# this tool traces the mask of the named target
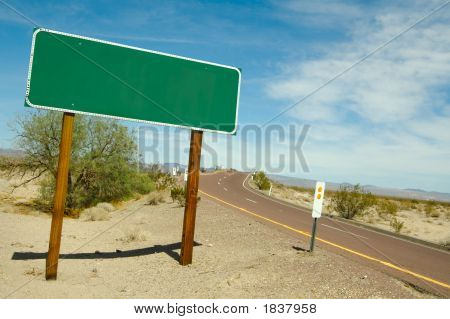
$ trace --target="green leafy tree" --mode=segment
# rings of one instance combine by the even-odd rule
[[[136,173],[136,162],[137,148],[132,134],[127,127],[120,125],[117,121],[88,116],[76,115],[75,119],[68,182],[68,190],[66,202],[66,208],[70,210],[92,206],[101,201],[109,201],[126,199],[136,193],[146,193],[151,191],[154,187],[152,180],[145,174]],[[62,121],[62,115],[58,112],[45,112],[41,111],[28,114],[18,119],[16,129],[18,146],[24,152],[24,156],[19,158],[3,158],[0,162],[0,169],[10,176],[20,175],[25,178],[18,186],[26,184],[36,179],[40,179],[41,191],[41,198],[46,205],[51,205],[54,191],[57,168]]]

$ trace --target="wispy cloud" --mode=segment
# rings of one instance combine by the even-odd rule
[[[326,143],[327,147],[310,147],[311,155],[317,166],[328,165],[320,159],[332,159],[340,169],[353,168],[352,174],[363,178],[372,169],[405,172],[419,171],[423,173],[436,174],[450,165],[450,149],[449,136],[445,132],[450,126],[450,104],[448,90],[450,79],[450,25],[449,6],[431,17],[381,51],[377,53],[313,96],[290,111],[289,116],[302,121],[313,123],[310,140],[317,143]],[[347,41],[327,45],[321,52],[320,58],[286,61],[281,68],[281,80],[270,81],[265,89],[270,97],[287,103],[297,101],[379,45],[386,41],[439,4],[441,2],[426,2],[417,1],[406,7],[387,6],[380,9],[364,23],[356,21]]]
[[[157,37],[147,36],[122,35],[104,34],[93,34],[92,36],[109,38],[113,39],[126,40],[136,41],[147,42],[157,42],[168,43],[189,44],[197,44],[202,43],[204,42],[194,40],[178,38]]]
[[[348,26],[355,23],[355,20],[364,18],[366,16],[363,8],[358,5],[344,1],[327,0],[327,1],[290,0],[288,1],[274,1],[273,3],[278,9],[274,14],[277,18],[294,25],[311,26],[322,28],[324,28]]]

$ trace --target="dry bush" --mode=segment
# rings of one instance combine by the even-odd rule
[[[432,212],[431,212],[430,216],[434,218],[438,218],[440,216],[440,212],[435,210]]]
[[[436,205],[437,204],[433,201],[429,201],[425,206],[425,213],[427,217],[439,217],[439,212],[437,212],[435,207]]]
[[[401,205],[399,205],[401,210],[414,210],[418,208],[417,203],[418,205],[418,201],[416,200],[402,200],[398,203]]]
[[[148,197],[147,205],[157,205],[165,202],[165,198],[164,193],[160,191],[156,191],[149,194]]]
[[[43,271],[34,267],[32,267],[32,268],[24,272],[25,275],[38,276],[42,275],[43,273]]]
[[[186,203],[186,187],[176,186],[171,189],[170,197],[171,196],[173,202],[179,202],[177,203],[181,206],[179,207],[184,207]],[[197,204],[201,199],[201,197],[199,195],[197,198]]]
[[[122,241],[126,243],[142,241],[146,241],[147,239],[147,237],[143,231],[137,228],[132,228],[134,229],[127,229],[125,232],[125,236],[119,239]]]
[[[396,233],[400,233],[400,232],[404,225],[404,222],[401,222],[394,217],[391,220],[390,225]]]
[[[360,185],[356,185],[352,186],[341,186],[339,190],[333,193],[332,193],[330,205],[341,217],[348,219],[352,219],[355,215],[364,213],[363,212],[367,209],[372,206],[376,203],[375,197],[369,192],[364,191]]]
[[[110,203],[103,202],[98,204],[97,203],[96,207],[100,208],[108,212],[111,212],[115,210],[115,207]]]
[[[450,237],[446,237],[448,238],[440,242],[440,245],[446,247],[448,249],[450,249]]]
[[[86,221],[106,221],[111,219],[109,212],[104,209],[100,207],[92,207],[87,209],[83,210],[82,215],[84,215]]]
[[[377,211],[380,216],[396,216],[397,213],[399,208],[397,203],[393,201],[389,200],[379,200],[377,203]]]
[[[171,189],[171,193],[170,194],[173,202],[177,201],[180,205],[180,206],[184,206],[186,197],[186,192],[185,187],[177,186],[176,186]]]

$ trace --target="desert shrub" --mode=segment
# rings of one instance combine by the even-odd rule
[[[400,233],[400,232],[404,225],[404,222],[400,222],[397,218],[393,217],[390,222],[390,225],[392,228],[396,233]]]
[[[187,194],[186,189],[185,187],[177,186],[171,189],[171,197],[174,202],[176,201],[182,207],[184,207],[186,202],[186,198]],[[197,203],[201,200],[201,196],[197,196]]]
[[[83,210],[81,214],[84,216],[86,221],[105,221],[110,219],[110,215],[109,212],[104,209],[100,207],[92,207],[87,209]]]
[[[180,186],[176,186],[172,188],[170,194],[173,202],[178,201],[176,202],[180,202],[180,198],[183,202],[185,199],[185,188]]]
[[[123,233],[125,233],[123,237],[118,240],[125,242],[126,243],[141,241],[146,241],[147,239],[147,237],[144,231],[143,231],[138,228],[131,228],[133,229],[128,229]]]
[[[447,239],[440,242],[440,246],[441,245],[448,249],[449,251],[450,249],[450,237],[448,238]]]
[[[158,190],[163,190],[171,188],[172,186],[176,184],[176,181],[170,174],[166,173],[162,173],[155,181],[157,191]]]
[[[412,210],[417,209],[417,204],[415,203],[411,200],[401,200],[399,204],[400,204],[400,209],[405,210]]]
[[[430,215],[430,217],[437,218],[440,216],[440,212],[436,210],[433,210]]]
[[[384,215],[384,216],[388,215],[389,216],[395,216],[397,213],[399,208],[396,202],[389,200],[378,200],[377,205],[377,211],[380,216]]]
[[[360,214],[365,210],[370,207],[374,205],[376,201],[374,196],[369,192],[364,191],[361,186],[357,184],[353,186],[341,186],[338,191],[332,193],[331,200],[331,205],[332,209],[336,211],[341,217],[348,219],[352,219],[355,215]]]
[[[424,210],[427,217],[439,217],[440,213],[436,211],[436,203],[433,201],[428,201],[425,206]]]
[[[154,164],[149,167],[147,174],[150,179],[154,182],[156,190],[160,191],[163,190],[169,189],[175,186],[176,186],[176,180],[173,176],[166,172],[163,172],[158,164]]]
[[[164,202],[165,201],[164,197],[164,193],[160,191],[157,191],[153,192],[148,195],[148,199],[147,204],[150,205],[157,205]]]
[[[271,185],[270,181],[267,177],[263,171],[260,171],[255,173],[253,179],[258,189],[263,190],[269,190]]]
[[[108,212],[111,212],[115,210],[115,207],[110,203],[103,202],[98,204],[97,203],[96,207],[100,208]]]
[[[176,196],[176,200],[181,207],[184,207],[186,203],[186,198],[187,194],[186,189],[185,187],[181,187],[181,191],[177,197]]]

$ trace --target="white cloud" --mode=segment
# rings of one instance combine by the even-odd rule
[[[346,3],[345,1],[338,1],[330,0],[326,1],[292,0],[290,1],[278,1],[273,3],[281,9],[275,13],[276,16],[286,22],[296,25],[315,26],[321,28],[326,28],[333,27],[337,25],[343,26],[348,25],[355,19],[364,17],[364,11],[359,7],[353,4]]]
[[[449,7],[433,15],[339,78],[289,111],[287,115],[313,125],[305,152],[313,168],[335,173],[340,170],[343,176],[351,174],[362,179],[391,171],[409,175],[403,183],[416,183],[410,186],[421,186],[419,179],[414,179],[414,173],[438,177],[450,166],[450,111],[449,94],[450,72],[450,18],[448,14]],[[418,1],[402,7],[391,5],[375,10],[373,16],[366,16],[366,20],[355,19],[352,30],[348,32],[349,40],[323,46],[322,57],[304,61],[295,60],[285,61],[277,78],[268,82],[266,93],[272,98],[285,102],[285,106],[296,102],[406,28],[441,2],[428,3]],[[331,16],[337,14],[331,9]],[[429,182],[423,187],[431,187]]]

